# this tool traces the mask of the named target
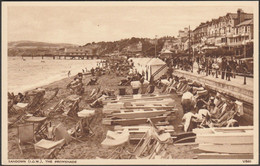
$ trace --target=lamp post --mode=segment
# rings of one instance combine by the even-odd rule
[[[193,56],[192,60],[193,58],[192,63],[192,72],[193,74],[193,70],[194,64],[193,66],[194,56],[194,48],[192,47]]]
[[[191,52],[190,54],[191,48],[191,41],[190,37],[191,39],[190,28],[190,24],[189,27],[188,32],[189,38],[188,47],[189,51],[188,49],[189,53],[189,56],[191,56]],[[194,57],[194,50],[192,50],[193,53],[192,62],[191,66],[192,64],[191,69],[192,74],[193,73],[193,69]],[[192,47],[192,49],[193,49],[193,48]]]
[[[156,49],[157,39],[157,35],[155,35],[155,57],[157,57],[156,53]]]

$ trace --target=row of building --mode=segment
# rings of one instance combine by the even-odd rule
[[[191,30],[188,28],[184,28],[184,30],[180,30],[178,37],[172,40],[166,41],[163,48],[162,53],[172,51],[170,52],[176,53],[186,51],[190,49],[199,53],[203,53],[206,49],[215,49],[221,47],[221,48],[234,49],[235,55],[239,55],[246,56],[245,52],[247,45],[252,44],[254,38],[253,17],[253,13],[245,13],[242,9],[238,9],[236,13],[228,13],[224,16],[220,16],[219,18],[210,20],[206,22],[200,23],[200,25],[193,30]]]

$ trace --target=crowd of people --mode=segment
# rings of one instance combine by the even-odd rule
[[[219,76],[222,78],[220,79],[225,79],[229,81],[231,81],[230,77],[231,78],[236,78],[236,76],[239,72],[239,74],[244,74],[248,72],[248,68],[244,61],[240,62],[239,60],[233,59],[228,59],[224,57],[222,58],[215,59],[211,58],[206,58],[208,59],[201,57],[203,58],[197,58],[196,61],[198,65],[198,73],[205,73],[206,75],[210,75],[218,77]]]
[[[184,114],[183,118],[182,118],[184,126],[184,131],[187,132],[192,131],[192,129],[199,127],[205,128],[216,127],[221,127],[238,126],[239,117],[243,114],[243,110],[240,101],[232,101],[228,99],[224,96],[217,92],[215,95],[208,93],[208,97],[200,98],[196,95],[196,91],[193,90],[198,88],[192,85],[189,90],[183,94],[182,99],[182,103]]]
[[[177,57],[170,60],[172,61],[171,63],[173,67],[179,69],[187,71],[191,71],[195,70],[194,65],[196,66],[196,71],[199,75],[200,74],[210,75],[214,77],[221,77],[221,79],[225,79],[229,81],[231,81],[231,77],[235,79],[237,74],[243,75],[248,74],[249,70],[248,71],[248,67],[244,61],[240,61],[237,59],[233,58],[229,58],[229,59],[224,57],[220,58],[202,57],[198,57],[194,60],[195,62],[194,64],[192,58],[182,57]]]

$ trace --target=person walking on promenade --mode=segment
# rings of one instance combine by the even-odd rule
[[[233,78],[236,78],[236,72],[237,64],[235,60],[235,58],[232,62],[232,68],[233,74]]]
[[[208,74],[211,75],[212,69],[212,64],[211,60],[209,60],[208,67]]]
[[[207,77],[209,73],[208,66],[208,59],[206,59],[205,62],[205,69],[206,75]]]
[[[170,64],[170,68],[169,66],[167,73],[168,71],[168,77],[171,77],[172,78],[173,69],[171,65]]]
[[[231,70],[231,65],[228,61],[226,69],[226,80],[231,81],[230,79],[232,68]]]
[[[223,57],[221,64],[221,72],[222,70],[221,75],[221,79],[224,79],[225,77],[225,71],[227,66],[226,61]]]
[[[94,68],[92,68],[91,71],[92,76],[94,76],[95,75],[94,70]]]

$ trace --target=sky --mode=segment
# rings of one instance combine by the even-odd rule
[[[90,4],[88,3],[78,3],[68,6],[64,6],[64,4],[34,5],[11,5],[7,7],[7,35],[8,41],[28,40],[57,43],[67,43],[83,45],[89,42],[112,41],[134,37],[152,38],[166,36],[178,36],[178,31],[190,26],[191,30],[195,29],[201,22],[209,21],[214,18],[226,15],[227,12],[235,13],[239,7],[248,13],[253,13],[253,6],[242,4],[238,2],[233,2],[227,5],[218,3],[215,5],[209,4],[207,7],[207,1],[200,4],[187,5],[187,3],[177,2],[173,4],[169,2],[161,4],[156,2],[157,5],[149,3],[138,3],[138,2],[121,5],[113,4],[105,3]]]

